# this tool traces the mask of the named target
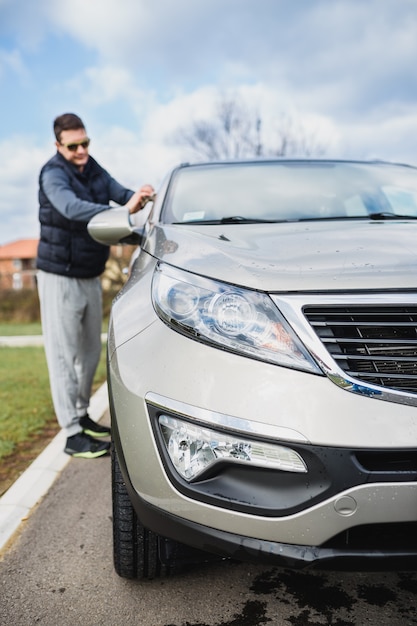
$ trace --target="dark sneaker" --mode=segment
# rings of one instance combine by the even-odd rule
[[[65,452],[73,457],[91,459],[99,457],[107,454],[110,448],[110,442],[102,442],[95,439],[89,435],[83,432],[67,438]]]
[[[93,437],[103,437],[111,435],[111,428],[104,426],[102,426],[94,421],[87,415],[81,417],[79,421],[84,433],[89,435]]]

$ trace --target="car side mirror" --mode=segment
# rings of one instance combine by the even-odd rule
[[[95,215],[88,223],[87,228],[90,235],[94,240],[105,245],[115,245],[119,243],[124,243],[136,245],[141,245],[144,237],[144,229],[141,227],[136,227],[131,224],[129,213],[125,207],[119,207],[112,209],[103,211]]]

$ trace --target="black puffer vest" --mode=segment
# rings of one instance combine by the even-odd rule
[[[69,178],[70,185],[79,199],[105,205],[109,203],[108,181],[109,175],[95,160],[90,157],[82,173],[58,153],[49,160],[41,170],[39,181],[39,219],[41,226],[37,262],[37,268],[47,272],[78,278],[90,278],[98,276],[104,271],[109,254],[109,248],[94,241],[87,232],[87,222],[69,220],[52,206],[42,188],[42,174],[48,167],[63,167]]]

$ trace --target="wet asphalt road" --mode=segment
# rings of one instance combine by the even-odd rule
[[[274,626],[316,626],[324,624],[335,626],[405,626],[417,624],[417,573],[353,573],[293,572],[277,568],[225,562],[198,567],[174,577],[144,582],[123,580],[115,574],[112,566],[110,458],[91,460],[72,459],[42,502],[23,525],[21,533],[3,554],[0,564],[0,625],[16,626],[72,626],[76,625],[91,626],[256,626],[266,624]]]

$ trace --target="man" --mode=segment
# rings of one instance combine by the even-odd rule
[[[135,192],[122,186],[114,179],[89,155],[89,140],[82,120],[75,114],[67,113],[55,118],[54,125],[57,152],[42,168],[39,180],[39,201],[40,239],[37,258],[38,282],[42,324],[52,397],[57,418],[67,437],[65,452],[75,457],[95,458],[108,453],[110,442],[98,439],[110,435],[110,429],[94,422],[88,415],[88,410],[93,379],[101,353],[102,308],[100,275],[104,270],[110,249],[94,241],[88,234],[87,223],[96,213],[109,209],[111,200],[126,207],[131,215],[142,209],[154,192],[153,186],[145,185]]]

